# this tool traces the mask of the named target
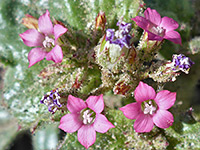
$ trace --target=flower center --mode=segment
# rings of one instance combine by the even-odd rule
[[[86,108],[87,109],[83,109],[81,112],[81,117],[84,125],[85,124],[92,124],[94,122],[96,114],[95,113],[95,112],[90,109]]]
[[[47,36],[45,36],[45,40],[43,42],[43,46],[48,49],[49,48],[53,48],[51,47],[55,46],[54,39]]]
[[[161,27],[157,26],[158,27],[154,26],[150,29],[150,33],[151,32],[162,37],[164,36],[165,29]]]
[[[144,114],[148,114],[153,115],[157,109],[157,107],[156,103],[152,100],[150,100],[142,102],[141,106],[142,110],[144,113]]]

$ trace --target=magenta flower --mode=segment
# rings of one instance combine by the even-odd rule
[[[161,18],[160,14],[155,10],[153,9],[147,8],[144,13],[145,18],[141,16],[137,16],[134,18],[131,19],[136,22],[136,24],[147,32],[148,32],[148,39],[150,40],[154,40],[161,41],[164,39],[170,40],[176,44],[181,44],[181,39],[180,35],[177,31],[173,31],[179,27],[178,23],[171,18],[164,16],[166,17]]]
[[[134,128],[136,132],[150,132],[153,128],[154,124],[160,128],[167,128],[172,125],[174,121],[173,116],[167,109],[168,109],[174,105],[176,98],[176,94],[175,92],[171,92],[167,90],[163,90],[159,92],[156,94],[155,90],[150,86],[142,82],[140,82],[136,89],[134,93],[136,102],[134,103],[129,104],[119,109],[123,112],[123,114],[129,119],[136,119],[135,123],[134,124]]]
[[[42,60],[46,57],[46,60],[51,60],[55,62],[55,63],[59,63],[62,62],[63,56],[62,50],[60,46],[59,47],[59,42],[58,38],[68,30],[68,29],[62,26],[63,25],[56,24],[54,27],[51,21],[49,12],[47,9],[45,13],[41,16],[40,16],[38,21],[39,31],[35,29],[30,29],[19,35],[22,39],[25,45],[29,46],[30,47],[36,47],[31,50],[28,55],[29,65],[29,67],[33,66],[36,63]]]
[[[103,133],[107,132],[110,128],[114,128],[114,125],[108,121],[106,117],[104,115],[100,114],[103,110],[104,108],[104,104],[103,95],[97,96],[90,96],[85,103],[82,99],[74,97],[71,95],[69,95],[68,98],[67,106],[68,110],[72,113],[67,114],[61,118],[59,128],[63,130],[68,133],[72,133],[77,131],[78,129],[78,140],[85,148],[89,148],[92,144],[93,145],[96,140],[96,131],[102,133]]]

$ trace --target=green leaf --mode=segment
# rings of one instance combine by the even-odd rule
[[[33,143],[34,149],[39,149],[37,150],[44,149],[55,149],[58,142],[58,132],[59,134],[58,124],[46,124],[45,127],[38,129],[34,135],[33,136]]]
[[[170,128],[166,129],[166,136],[170,142],[171,145],[169,145],[168,149],[172,148],[175,149],[200,149],[200,137],[199,132],[198,132],[200,127],[200,123],[190,124],[182,123],[181,131],[182,131],[181,133],[177,133],[173,128]]]
[[[0,143],[0,149],[6,149],[6,148],[13,138],[15,138],[16,134],[17,134],[18,126],[18,125],[15,118],[12,116],[6,111],[1,108],[3,107],[0,107],[0,140],[1,138]]]

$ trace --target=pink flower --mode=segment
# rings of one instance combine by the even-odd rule
[[[155,90],[150,86],[142,82],[140,82],[136,89],[134,93],[136,102],[134,103],[129,104],[119,109],[123,112],[123,114],[129,119],[136,119],[135,123],[134,124],[134,128],[136,132],[149,132],[153,129],[154,124],[160,128],[167,128],[172,125],[174,121],[173,116],[167,109],[168,109],[174,105],[176,98],[176,94],[175,92],[171,92],[167,90],[163,90],[159,92],[156,94]]]
[[[63,56],[62,50],[59,44],[58,38],[68,30],[68,29],[62,26],[63,25],[56,24],[54,27],[51,21],[49,12],[50,11],[46,10],[46,13],[39,17],[38,23],[39,29],[39,31],[35,29],[30,29],[19,35],[22,39],[25,45],[29,46],[30,47],[36,47],[31,50],[28,55],[29,65],[29,67],[33,66],[36,63],[44,59],[45,56],[46,58],[46,60],[51,60],[55,62],[55,63],[59,63],[62,62]]]
[[[134,18],[131,19],[136,22],[136,24],[147,32],[148,32],[148,39],[150,40],[154,40],[161,41],[164,39],[170,40],[176,44],[181,44],[181,39],[180,35],[177,31],[173,31],[179,27],[178,23],[171,18],[164,16],[166,17],[161,18],[160,14],[155,10],[153,9],[147,8],[144,13],[145,18],[141,16],[137,16]]]
[[[103,133],[107,132],[110,128],[114,128],[114,125],[108,121],[106,117],[104,115],[100,114],[103,110],[104,108],[104,104],[103,95],[97,96],[90,96],[85,103],[82,99],[74,97],[71,95],[69,95],[68,98],[67,106],[68,110],[72,113],[67,114],[61,118],[59,128],[63,130],[68,133],[72,133],[77,131],[78,129],[78,140],[85,148],[89,148],[92,144],[93,145],[96,139],[96,131],[102,133]]]

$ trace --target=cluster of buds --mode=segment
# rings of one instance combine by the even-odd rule
[[[168,64],[169,68],[170,66],[174,72],[175,72],[181,71],[187,74],[189,73],[189,70],[194,63],[190,58],[185,56],[186,55],[181,54],[177,55],[178,54],[174,54],[172,57],[172,62]]]
[[[107,28],[106,33],[100,40],[100,44],[95,47],[96,56],[96,60],[97,64],[98,64],[104,68],[111,70],[111,72],[117,73],[121,71],[121,70],[125,70],[126,67],[123,66],[126,66],[121,64],[125,64],[130,50],[132,48],[131,43],[132,36],[130,35],[131,29],[131,23],[127,23],[122,21],[119,21],[117,24],[118,27],[119,25],[119,29],[115,31],[115,29],[108,29]]]
[[[57,109],[62,107],[62,104],[60,102],[60,98],[61,98],[58,92],[58,90],[52,90],[51,92],[47,92],[42,98],[40,102],[41,103],[46,105],[47,106],[48,106],[49,113],[50,111],[53,115],[57,110]]]
[[[122,21],[123,22],[119,22],[118,21],[117,26],[119,26],[119,30],[115,31],[114,29],[107,29],[106,32],[106,41],[108,41],[111,43],[109,44],[114,44],[119,45],[122,49],[125,45],[126,48],[129,48],[130,46],[130,41],[132,37],[129,33],[130,33],[131,29],[131,23],[126,23]]]

